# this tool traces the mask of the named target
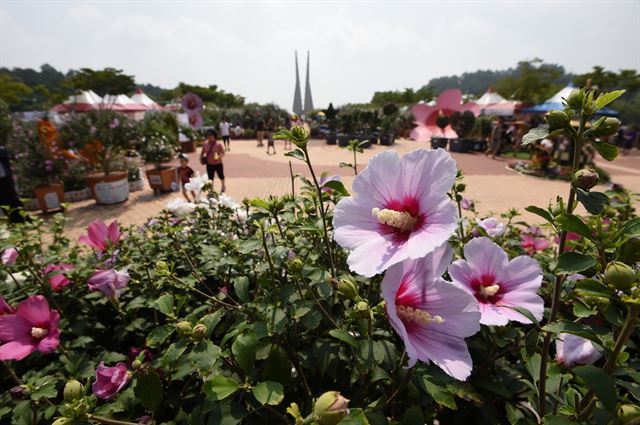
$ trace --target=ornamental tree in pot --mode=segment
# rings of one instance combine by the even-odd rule
[[[394,103],[389,103],[383,107],[383,114],[384,116],[381,121],[381,125],[380,144],[385,145],[391,145],[394,143],[395,137],[394,129],[398,111],[398,107]]]
[[[442,148],[446,149],[447,144],[447,140],[445,137],[445,129],[450,123],[450,118],[446,115],[445,115],[443,111],[439,111],[435,122],[437,127],[441,129],[442,134],[442,138],[435,138],[435,137],[431,139],[431,145],[432,149]]]
[[[450,146],[450,150],[456,152],[467,152],[473,149],[473,140],[466,139],[466,136],[470,134],[474,127],[475,121],[475,115],[470,111],[466,111],[462,112],[456,111],[452,113],[450,120],[452,128],[458,134],[458,138],[453,140]]]
[[[338,114],[338,110],[335,109],[332,103],[330,103],[328,108],[323,112],[325,112],[325,116],[327,120],[327,124],[329,129],[329,133],[326,138],[326,143],[332,145],[337,144],[337,133],[336,128],[337,122],[336,118]]]
[[[139,152],[145,163],[154,166],[147,169],[146,172],[151,187],[157,192],[172,190],[177,182],[176,171],[174,166],[167,165],[166,163],[174,159],[176,154],[179,149],[177,120],[173,114],[166,112],[162,112],[146,116],[140,127],[141,143],[139,148]]]
[[[88,165],[89,173],[86,177],[87,185],[91,191],[94,198],[98,204],[112,204],[127,201],[129,193],[126,168],[124,164],[124,153],[132,147],[137,134],[137,128],[134,122],[130,121],[126,115],[110,110],[97,110],[79,114],[74,114],[60,130],[60,137],[65,146],[69,149],[76,150],[80,158]]]

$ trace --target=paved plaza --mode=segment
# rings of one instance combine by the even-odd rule
[[[519,208],[527,221],[540,222],[538,217],[524,211],[524,207],[532,204],[544,206],[558,194],[566,197],[568,189],[567,182],[548,180],[521,175],[505,167],[515,159],[509,158],[490,159],[481,154],[467,154],[451,153],[464,173],[467,186],[465,197],[476,200],[476,209],[482,214],[501,213],[512,207]],[[283,141],[276,141],[277,155],[267,155],[264,147],[258,148],[254,140],[232,140],[231,147],[224,160],[225,166],[227,193],[237,201],[247,198],[281,195],[290,192],[289,161],[293,162],[293,173],[308,175],[307,167],[297,160],[284,156]],[[182,196],[179,192],[155,195],[145,182],[144,190],[131,193],[128,201],[119,205],[99,206],[92,200],[72,204],[66,213],[68,220],[67,234],[73,239],[84,232],[88,224],[97,218],[105,221],[118,220],[122,225],[141,224],[162,210],[172,198]],[[326,145],[324,140],[311,140],[309,150],[317,175],[325,171],[334,174],[340,174],[347,188],[351,188],[353,173],[352,169],[339,167],[340,162],[352,162],[352,153],[337,146]],[[611,174],[613,181],[640,193],[640,156],[635,152],[632,156],[622,157],[610,164],[600,160],[598,164]],[[358,156],[358,169],[363,169],[368,159],[385,149],[392,149],[402,154],[418,148],[429,148],[428,144],[401,139],[391,147],[374,145]],[[190,154],[190,167],[204,174],[204,166],[200,164],[197,152]],[[215,185],[216,191],[221,187],[217,179]],[[295,186],[300,187],[301,182],[297,181]]]

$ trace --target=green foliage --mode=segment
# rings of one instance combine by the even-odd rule
[[[178,132],[178,125],[177,120],[174,114],[167,112],[156,112],[152,114],[146,114],[144,120],[141,122],[139,130],[140,140],[139,152],[144,161],[149,164],[154,164],[157,168],[163,163],[168,162],[175,158],[176,154],[179,149]]]
[[[134,77],[123,73],[123,71],[115,68],[108,67],[101,70],[95,70],[88,68],[83,68],[78,71],[73,72],[69,78],[64,81],[65,85],[74,91],[87,90],[91,90],[100,96],[104,96],[107,94],[112,94],[131,93],[135,88],[135,84]]]

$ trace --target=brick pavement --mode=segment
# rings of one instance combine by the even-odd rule
[[[453,157],[465,174],[467,186],[466,196],[475,200],[480,214],[501,213],[513,206],[521,210],[529,204],[545,205],[559,194],[566,197],[567,187],[566,182],[545,180],[517,174],[505,167],[512,159],[492,160],[480,154],[464,154],[452,153]],[[232,151],[225,156],[225,172],[227,179],[227,191],[230,196],[239,201],[244,198],[262,197],[270,194],[281,195],[290,191],[289,159],[292,163],[293,172],[308,175],[306,166],[297,160],[284,156],[283,142],[276,141],[277,155],[266,155],[266,147],[256,148],[256,141],[232,140]],[[66,213],[68,220],[67,234],[74,238],[83,233],[89,223],[96,219],[108,221],[116,219],[124,225],[140,224],[163,209],[169,200],[181,195],[177,193],[155,195],[145,183],[145,190],[131,193],[128,201],[119,205],[99,206],[90,200],[72,204]],[[309,150],[317,175],[324,171],[342,176],[346,186],[350,189],[353,178],[353,170],[346,168],[339,168],[339,162],[352,162],[351,153],[336,146],[328,146],[321,140],[311,140]],[[614,180],[640,193],[640,155],[623,157],[613,163],[600,163],[611,175]],[[426,144],[401,139],[391,148],[402,154],[420,147],[430,147]],[[358,154],[359,171],[363,168],[369,158],[388,147],[374,145],[362,154]],[[201,173],[205,168],[198,162],[198,152],[190,154],[190,166]],[[538,223],[538,217],[522,210],[524,219]],[[220,188],[217,180],[214,187]]]

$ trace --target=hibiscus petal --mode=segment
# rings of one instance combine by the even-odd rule
[[[0,315],[0,341],[11,341],[31,336],[31,328],[34,326],[29,321],[22,317],[12,314],[7,314],[5,315]]]
[[[510,291],[505,293],[499,304],[504,310],[503,314],[511,320],[517,321],[524,324],[531,324],[531,321],[521,314],[509,307],[520,307],[525,309],[532,313],[536,320],[542,320],[544,312],[544,300],[534,292],[528,291]]]
[[[23,359],[35,351],[36,347],[30,340],[21,339],[23,340],[16,340],[8,342],[0,346],[0,360],[4,361],[7,360],[21,360]]]
[[[106,248],[105,240],[107,239],[108,230],[106,224],[100,220],[96,220],[88,226],[88,238],[93,244],[98,249],[102,250]]]
[[[509,319],[507,315],[509,309],[502,307],[497,306],[490,304],[479,303],[480,312],[481,314],[480,323],[484,325],[504,326],[504,325],[508,324]]]
[[[410,335],[410,338],[414,340],[419,359],[423,361],[427,360],[431,360],[450,376],[462,381],[466,380],[471,373],[472,369],[472,360],[465,341],[463,338],[455,337],[448,334],[434,331],[431,329],[417,328],[420,329]]]
[[[439,202],[433,202],[425,212],[426,216],[426,221],[423,225],[422,229],[412,232],[407,244],[407,249],[409,257],[414,259],[423,257],[447,241],[455,231],[457,222],[455,206],[450,202],[446,196],[443,196]]]
[[[346,260],[351,270],[366,277],[371,277],[384,271],[393,265],[407,258],[405,244],[393,242],[391,239],[379,236],[354,249]]]
[[[353,191],[360,197],[370,198],[376,206],[383,208],[385,204],[400,197],[405,192],[400,192],[401,187],[398,187],[398,171],[401,166],[401,159],[397,152],[393,151],[383,151],[370,159],[365,169],[354,179],[353,186]]]
[[[540,288],[542,280],[542,271],[537,261],[531,257],[525,256],[520,256],[511,260],[501,272],[501,283],[505,285],[508,290],[530,290],[535,291]]]
[[[119,239],[121,235],[117,221],[114,220],[109,226],[107,232],[107,239],[113,243],[116,243]]]
[[[455,160],[451,157],[449,153],[441,149],[435,150],[430,150],[418,149],[405,154],[402,158],[402,164],[399,181],[403,194],[417,198],[422,200],[426,198],[435,197],[440,198],[451,189],[457,173]]]
[[[482,274],[487,274],[497,276],[503,268],[507,267],[508,261],[508,256],[499,246],[486,237],[480,237],[472,240],[465,245],[464,250],[464,255],[466,260],[472,267],[478,271],[477,275]]]
[[[36,295],[28,298],[21,302],[17,309],[16,315],[22,317],[27,320],[33,325],[42,325],[48,323],[49,319],[50,311],[48,303],[45,297],[41,295]]]
[[[349,249],[353,249],[369,241],[373,238],[381,237],[379,229],[380,225],[376,217],[373,216],[371,210],[375,205],[372,200],[363,199],[364,197],[359,196],[355,198],[344,198],[339,201],[334,211],[333,224],[335,229],[333,237],[335,241],[343,247]]]
[[[435,323],[427,325],[428,329],[454,336],[461,337],[466,337],[476,334],[480,329],[479,321],[481,316],[478,303],[474,297],[463,290],[442,279],[436,279],[429,288],[426,295],[428,302],[423,308],[433,316],[439,315],[445,320],[441,324]]]

